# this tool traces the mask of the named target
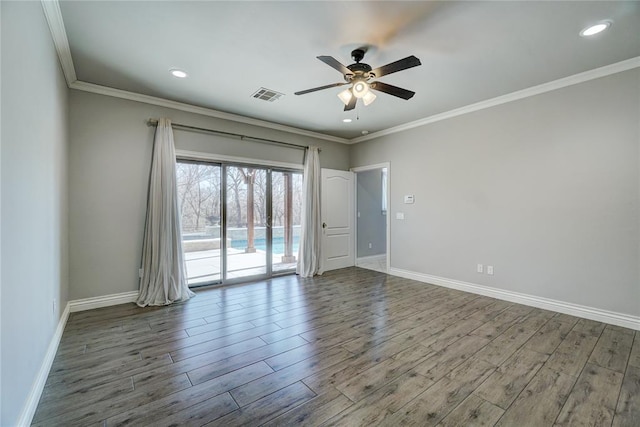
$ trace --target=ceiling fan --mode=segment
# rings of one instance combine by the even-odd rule
[[[345,82],[336,83],[295,92],[295,96],[317,91],[350,84],[352,86],[337,95],[345,105],[344,111],[353,110],[360,97],[366,106],[373,102],[376,96],[370,89],[382,92],[407,100],[414,96],[415,92],[374,80],[379,77],[421,65],[420,60],[413,55],[405,58],[374,69],[369,65],[361,62],[366,52],[364,48],[352,50],[351,54],[355,63],[345,66],[334,58],[330,56],[317,56],[318,59],[343,74]]]

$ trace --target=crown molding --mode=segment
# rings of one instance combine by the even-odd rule
[[[518,91],[458,108],[369,134],[351,139],[343,138],[275,123],[188,104],[79,81],[77,79],[64,24],[58,0],[41,0],[44,11],[61,65],[69,88],[129,100],[150,104],[261,127],[324,140],[346,144],[354,144],[392,134],[488,108],[533,96],[636,68],[640,66],[640,56],[528,88]]]
[[[243,116],[155,97],[102,86],[80,81],[77,78],[71,54],[68,40],[58,0],[41,0],[45,15],[66,81],[69,88],[103,95],[145,103],[232,121],[290,133],[340,143],[349,143],[347,139],[257,119],[250,118]]]
[[[285,132],[340,143],[348,143],[349,140],[342,138],[275,123],[211,109],[174,101],[162,98],[150,96],[80,81],[76,81],[69,86],[72,89],[140,102],[173,109],[242,123]]]
[[[445,112],[434,115],[363,136],[349,140],[349,144],[353,144],[393,134],[462,115],[484,109],[526,98],[588,81],[640,67],[640,57],[635,57],[630,59],[577,74],[494,98],[482,101]]]
[[[526,98],[603,77],[640,67],[640,57],[635,57],[630,59],[591,70],[487,100],[464,106],[459,108],[393,127],[364,136],[348,139],[301,129],[211,109],[117,89],[76,80],[68,86],[73,89],[136,101],[223,119],[282,131],[345,144],[353,144],[393,134],[429,124]]]
[[[52,37],[67,84],[70,88],[77,78],[72,58],[64,24],[58,0],[41,0],[44,12]]]

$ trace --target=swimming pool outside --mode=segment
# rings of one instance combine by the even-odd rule
[[[272,246],[273,254],[284,254],[284,237],[274,237]],[[245,249],[247,246],[247,240],[237,239],[233,239],[231,242],[231,247],[235,249]],[[254,244],[255,248],[266,252],[266,239],[262,238],[260,239],[254,239]],[[299,241],[299,237],[294,235],[293,242],[293,247],[292,251],[294,255],[298,253]]]

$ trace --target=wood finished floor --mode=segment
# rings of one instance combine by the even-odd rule
[[[32,424],[40,426],[110,425],[248,426],[325,425],[329,426],[408,425],[468,426],[472,425],[527,426],[567,425],[640,426],[640,332],[390,276],[370,270],[349,267],[310,280],[289,276],[257,283],[201,291],[188,302],[167,307],[142,309],[130,304],[71,314]]]

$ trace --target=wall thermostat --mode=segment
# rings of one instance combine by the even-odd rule
[[[404,198],[404,203],[407,204],[413,204],[414,202],[414,195],[405,195]]]

